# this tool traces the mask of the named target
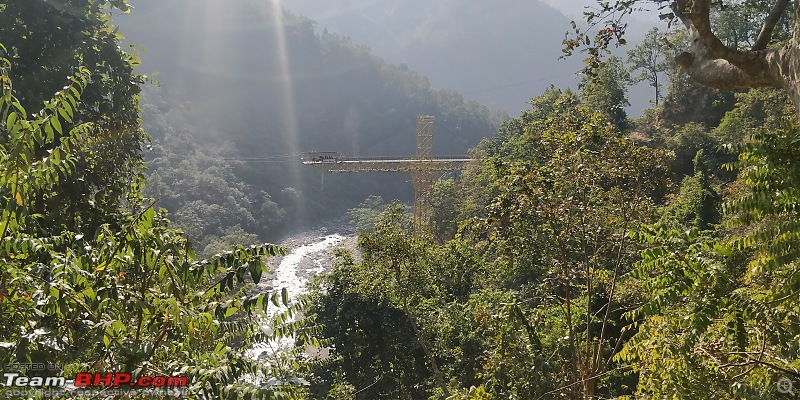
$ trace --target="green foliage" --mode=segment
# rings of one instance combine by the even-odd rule
[[[288,398],[301,396],[307,383],[300,377],[307,365],[298,356],[305,344],[323,345],[312,338],[315,331],[312,321],[293,321],[302,304],[289,305],[285,293],[250,293],[250,282],[258,283],[266,269],[263,258],[283,254],[282,248],[266,244],[235,248],[205,260],[197,260],[190,244],[178,231],[169,228],[166,214],[139,196],[141,160],[139,151],[147,136],[139,129],[138,84],[144,79],[131,71],[139,59],[118,49],[119,34],[108,22],[106,0],[67,5],[46,2],[0,2],[0,35],[7,46],[0,46],[0,206],[3,210],[0,227],[0,363],[52,363],[70,372],[132,372],[135,376],[178,374],[189,377],[188,396],[195,398]],[[252,345],[293,335],[299,348],[255,359],[246,353]],[[114,0],[108,3],[127,12],[126,2]],[[266,314],[270,303],[286,311]],[[120,398],[140,397],[134,390]],[[30,115],[26,110],[43,106],[40,111]],[[270,324],[269,332],[262,331],[261,324]]]
[[[724,143],[735,145],[748,140],[753,135],[762,130],[780,130],[787,116],[796,114],[787,93],[773,89],[754,89],[746,92],[736,94],[736,106],[728,112],[713,133]]]
[[[461,201],[458,195],[458,187],[454,179],[440,179],[434,183],[433,189],[430,198],[433,214],[431,218],[431,223],[433,227],[433,234],[439,242],[443,242],[454,237],[458,229],[459,205]]]
[[[646,35],[641,43],[627,52],[627,62],[631,64],[631,72],[641,71],[639,74],[631,77],[631,82],[635,84],[640,82],[647,81],[654,89],[654,97],[653,104],[658,106],[661,98],[661,90],[662,84],[661,76],[669,70],[671,61],[668,59],[669,51],[665,46],[662,40],[662,35],[657,28],[652,28]]]
[[[687,229],[706,230],[712,227],[712,224],[719,222],[719,209],[720,197],[714,189],[710,187],[707,173],[699,168],[694,175],[683,178],[680,188],[674,199],[670,200],[668,205],[663,208],[660,220],[661,225],[671,229],[683,230]],[[699,151],[698,158],[703,154]]]
[[[772,10],[774,2],[764,1],[742,1],[740,2],[731,2],[713,10],[711,18],[715,27],[715,33],[725,45],[733,49],[744,50],[753,46],[761,30],[761,23]],[[792,19],[784,17],[777,21],[772,39],[772,44],[782,43],[789,40],[792,29]],[[790,2],[786,15],[791,15],[793,6]]]
[[[238,245],[248,246],[255,245],[260,243],[258,236],[254,234],[248,233],[242,229],[238,224],[225,230],[224,234],[219,237],[213,236],[207,239],[208,243],[200,254],[205,257],[212,257],[213,255],[222,253],[225,251]]]
[[[558,105],[560,99],[563,104],[562,98],[565,97],[577,100],[578,97],[568,88],[564,90],[557,88],[553,85],[551,85],[541,94],[531,99],[528,103],[531,105],[532,109],[524,115],[529,115],[535,119],[546,119],[555,115],[559,108]],[[513,120],[505,122],[511,124]]]
[[[675,394],[681,397],[745,398],[780,398],[774,387],[778,379],[797,376],[798,350],[794,345],[800,337],[796,296],[798,289],[798,232],[796,210],[796,146],[798,129],[791,124],[779,130],[754,135],[751,141],[740,148],[740,162],[734,166],[741,171],[734,194],[724,205],[726,227],[701,235],[695,229],[684,232],[664,230],[645,230],[638,238],[655,246],[643,252],[643,260],[632,278],[653,294],[649,301],[632,315],[640,331],[619,356],[625,360],[636,360],[641,379],[639,391],[658,397]]]
[[[0,76],[3,86],[0,108],[3,141],[0,145],[0,189],[3,212],[0,222],[0,263],[0,322],[0,364],[25,363],[54,363],[67,369],[94,372],[126,371],[138,376],[159,373],[176,373],[190,377],[190,396],[198,397],[237,398],[244,395],[255,398],[271,398],[302,393],[302,383],[293,364],[273,361],[265,363],[246,356],[245,351],[253,344],[285,336],[291,331],[301,343],[312,343],[314,329],[289,321],[298,308],[293,306],[273,320],[275,331],[267,336],[258,328],[270,303],[287,307],[285,296],[247,293],[245,282],[258,282],[266,268],[261,258],[283,254],[283,249],[270,245],[241,246],[206,260],[196,261],[190,244],[179,232],[169,228],[165,214],[139,200],[104,218],[114,220],[90,232],[69,229],[52,236],[39,236],[37,227],[50,216],[33,213],[39,201],[57,193],[59,181],[73,177],[77,156],[93,149],[99,129],[92,121],[79,124],[66,131],[58,119],[69,121],[85,90],[90,72],[81,67],[67,86],[29,118],[12,92],[12,80],[4,73]],[[3,73],[8,69],[8,59],[1,58]],[[38,148],[49,148],[44,154],[35,154]]]
[[[492,144],[488,139],[484,139],[473,149],[469,152],[470,157],[481,161],[466,164],[462,170],[460,179],[458,182],[459,205],[458,210],[459,214],[458,221],[465,221],[483,214],[486,208],[497,194],[497,183],[494,179],[492,173],[489,169],[484,167],[484,163],[487,158],[487,151]]]
[[[358,233],[369,233],[373,232],[379,221],[383,213],[387,210],[387,206],[380,196],[369,196],[356,208],[350,209],[348,212],[352,224]]]
[[[601,379],[596,378],[616,370],[609,359],[617,344],[624,341],[611,316],[625,306],[620,297],[618,282],[631,268],[636,254],[635,244],[626,236],[629,230],[651,219],[654,190],[666,177],[664,152],[637,146],[625,138],[599,113],[592,113],[565,95],[557,103],[563,108],[545,120],[532,120],[523,126],[521,136],[515,140],[531,153],[518,160],[498,156],[494,163],[502,191],[490,207],[485,223],[490,228],[484,235],[501,271],[510,271],[506,283],[530,292],[528,301],[536,305],[531,312],[555,322],[556,314],[561,322],[537,331],[541,335],[555,335],[563,339],[546,342],[544,353],[559,353],[566,358],[560,369],[553,373],[551,385],[557,387],[556,382],[581,382],[555,391],[576,396],[580,393],[587,396],[614,385],[614,375]]]
[[[230,144],[220,143],[216,146],[209,145],[217,142],[210,138],[204,143],[199,143],[196,137],[198,129],[192,117],[193,113],[189,106],[176,108],[162,113],[152,104],[146,104],[145,108],[149,119],[143,126],[155,135],[148,164],[152,171],[149,175],[145,194],[156,198],[160,206],[172,211],[173,223],[182,229],[199,249],[204,249],[219,238],[227,235],[230,227],[238,225],[242,230],[242,235],[257,235],[260,241],[276,238],[276,233],[287,221],[287,210],[281,208],[269,194],[247,184],[236,176],[234,168],[239,162],[226,160],[232,151]],[[214,254],[203,251],[204,255]]]
[[[784,270],[794,264],[800,254],[795,251],[796,230],[798,229],[794,222],[798,204],[797,191],[800,184],[797,180],[799,167],[796,162],[798,137],[800,131],[796,125],[791,124],[776,132],[764,132],[753,137],[753,142],[745,146],[740,158],[742,174],[749,190],[741,197],[729,202],[725,207],[726,213],[732,215],[727,224],[732,227],[738,227],[754,225],[756,229],[749,236],[750,241],[744,240],[739,245],[757,250],[755,259],[750,266],[760,271]]]
[[[438,228],[446,227],[438,241],[410,236],[397,214],[385,214],[376,231],[362,237],[363,263],[344,256],[332,276],[321,280],[313,301],[317,317],[337,327],[326,335],[347,337],[333,349],[342,358],[322,375],[319,395],[355,396],[382,385],[381,397],[518,398],[783,398],[774,385],[780,378],[798,378],[800,336],[798,310],[800,240],[797,207],[799,129],[786,120],[787,98],[763,89],[726,95],[701,88],[665,64],[661,66],[671,79],[667,101],[646,120],[655,137],[639,137],[652,148],[641,147],[619,132],[627,126],[624,114],[615,113],[624,105],[625,77],[611,64],[595,64],[593,79],[585,78],[580,97],[552,88],[530,102],[532,109],[502,125],[495,140],[483,142],[475,152],[483,160],[468,167],[460,182],[440,182]],[[382,365],[426,365],[413,394],[366,372],[388,370]],[[748,15],[747,6],[763,14],[765,3],[735,3],[734,15],[719,15],[714,22],[749,33],[731,32],[732,44],[752,39],[754,33],[736,19]],[[601,3],[603,15],[626,11],[632,2]],[[595,40],[610,43],[617,31],[602,33]],[[398,342],[415,351],[395,355]],[[396,318],[406,318],[409,326],[399,327]],[[377,318],[377,310],[391,309]]]
[[[323,370],[314,372],[320,377],[315,388],[318,398],[334,395],[327,391],[341,392],[345,386],[357,388],[359,398],[426,398],[424,394],[430,386],[431,375],[426,365],[425,357],[406,306],[410,303],[402,300],[403,293],[428,286],[421,281],[426,275],[415,267],[412,260],[424,249],[421,243],[415,243],[408,233],[409,219],[403,213],[403,205],[392,204],[371,234],[362,234],[360,242],[365,251],[363,264],[356,264],[350,254],[340,252],[334,271],[319,281],[312,295],[313,303],[311,310],[324,326],[323,334],[332,340],[332,361]]]
[[[533,109],[502,126],[498,138],[476,150],[487,155],[482,163],[470,166],[460,182],[444,181],[438,184],[440,207],[434,219],[461,228],[453,239],[412,236],[408,230],[409,222],[399,205],[390,206],[372,233],[361,235],[362,263],[342,253],[332,274],[319,280],[312,298],[314,316],[334,343],[331,355],[336,360],[314,374],[320,377],[315,397],[331,396],[351,388],[358,398],[449,398],[543,398],[591,393],[632,393],[615,387],[636,383],[625,376],[626,368],[609,360],[617,344],[628,339],[620,333],[619,314],[637,297],[615,286],[630,269],[637,255],[637,244],[625,236],[629,230],[653,217],[652,187],[666,177],[665,152],[639,147],[619,133],[600,112],[592,113],[570,93],[560,95],[555,100],[533,99]],[[486,210],[471,205],[485,203]],[[454,194],[467,192],[462,200]]]
[[[625,109],[629,104],[627,96],[627,87],[630,83],[630,76],[628,69],[624,67],[622,60],[616,57],[611,57],[596,68],[593,75],[585,75],[578,87],[581,89],[580,96],[583,101],[591,110],[602,112],[618,130],[623,131],[627,128],[627,116]]]
[[[62,93],[66,77],[73,76],[77,66],[85,72],[80,102],[69,103],[62,111],[69,119],[59,114],[51,118],[45,127],[56,140],[67,136],[72,129],[90,121],[93,127],[91,148],[75,156],[71,174],[58,182],[54,192],[36,202],[34,212],[49,217],[39,221],[38,228],[42,235],[55,235],[65,228],[81,227],[94,232],[101,224],[113,222],[105,217],[114,214],[118,203],[126,198],[142,182],[139,175],[142,164],[139,152],[147,137],[139,128],[138,104],[139,84],[145,79],[132,71],[139,61],[137,55],[124,52],[118,45],[119,33],[110,25],[107,10],[114,8],[129,10],[126,1],[89,0],[77,4],[61,5],[44,1],[25,2],[13,1],[0,1],[0,37],[7,51],[2,52],[15,64],[4,72],[14,84],[13,90],[16,100],[23,109],[37,110],[56,93]],[[38,158],[51,149],[47,145],[34,149]]]
[[[701,88],[659,57],[672,51],[659,46],[652,31],[629,58],[660,97],[658,73],[671,77],[665,104],[643,119],[645,148],[624,135],[627,76],[620,59],[596,63],[577,94],[552,87],[530,101],[531,109],[502,125],[495,139],[484,141],[470,153],[481,161],[468,165],[459,180],[441,180],[433,188],[432,236],[412,234],[406,206],[371,196],[349,211],[361,233],[359,258],[340,250],[332,273],[317,280],[309,298],[289,305],[287,292],[253,293],[266,271],[263,257],[284,254],[281,248],[257,243],[292,222],[338,213],[386,182],[330,176],[319,186],[318,172],[280,165],[300,147],[370,154],[413,152],[413,134],[394,144],[370,136],[423,111],[436,113],[444,131],[472,138],[486,134],[495,117],[454,93],[434,90],[422,76],[387,64],[336,35],[315,33],[312,21],[285,15],[286,59],[295,76],[315,78],[294,80],[297,130],[284,117],[283,101],[254,94],[282,89],[278,83],[236,77],[277,74],[274,60],[258,59],[209,80],[188,73],[185,93],[198,105],[176,107],[153,95],[145,107],[155,139],[149,193],[170,210],[182,232],[171,228],[166,213],[141,197],[140,148],[147,138],[139,128],[137,57],[118,50],[119,33],[108,24],[107,7],[128,11],[125,1],[92,0],[79,4],[0,2],[0,70],[0,264],[0,363],[52,362],[72,371],[180,374],[190,376],[190,398],[404,398],[496,399],[593,398],[781,398],[774,384],[779,378],[797,377],[800,361],[798,177],[800,129],[783,116],[793,114],[786,97],[764,89],[725,95]],[[736,2],[713,17],[722,40],[737,48],[749,44],[756,33],[749,17],[766,13],[765,2]],[[245,15],[219,16],[256,25],[278,16],[253,2]],[[618,1],[585,14],[591,20],[630,9],[631,1]],[[595,58],[625,27],[599,32],[589,56]],[[201,86],[223,99],[239,90],[249,93],[245,101],[208,104]],[[271,42],[249,31],[238,39],[250,47]],[[183,232],[194,239],[208,260],[198,260]],[[321,362],[304,353],[309,346],[331,356]],[[289,337],[295,344],[276,352],[277,340]],[[219,60],[229,59],[228,48],[219,48]],[[212,108],[219,121],[203,118]],[[670,33],[672,44],[686,39]]]
[[[720,169],[722,163],[726,161],[723,154],[720,154],[719,147],[721,143],[701,124],[697,123],[688,123],[680,127],[676,127],[670,132],[672,136],[667,138],[665,143],[667,148],[673,151],[674,157],[672,162],[671,169],[680,176],[688,176],[693,175],[698,168],[705,169],[705,171],[716,171]],[[703,154],[703,166],[696,166],[694,161],[699,151]]]

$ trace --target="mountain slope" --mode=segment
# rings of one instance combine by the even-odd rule
[[[415,123],[417,114],[433,114],[437,119],[434,154],[464,154],[482,138],[493,135],[502,117],[452,91],[433,90],[427,79],[404,66],[389,65],[368,50],[334,34],[315,32],[313,21],[288,14],[264,3],[236,0],[223,3],[213,0],[175,0],[165,3],[141,0],[131,2],[135,8],[132,14],[118,20],[128,40],[148,48],[143,55],[144,70],[158,70],[159,94],[146,97],[145,122],[157,142],[150,168],[158,175],[160,205],[170,209],[180,225],[207,223],[218,224],[215,229],[195,225],[197,236],[224,234],[223,222],[206,222],[233,209],[248,211],[252,217],[234,219],[249,232],[267,234],[288,221],[300,223],[338,215],[370,194],[411,200],[409,177],[402,174],[364,174],[332,175],[321,178],[319,170],[300,164],[300,151],[337,151],[347,155],[414,155],[416,150]],[[202,184],[214,180],[214,196],[203,192]],[[265,208],[271,210],[269,221],[257,220]]]
[[[582,65],[579,58],[558,60],[562,53],[560,39],[569,27],[569,19],[540,1],[520,0],[507,0],[496,2],[464,2],[445,0],[432,3],[421,0],[401,0],[389,2],[369,0],[344,0],[333,3],[321,0],[283,0],[286,8],[317,20],[320,26],[350,37],[371,47],[374,52],[392,62],[404,63],[428,76],[434,86],[454,89],[488,106],[501,109],[512,115],[527,107],[526,101],[542,91],[552,83],[558,86],[575,86],[579,80],[575,75]]]

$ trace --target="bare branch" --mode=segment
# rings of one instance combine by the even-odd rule
[[[790,3],[790,0],[778,0],[775,4],[764,22],[757,38],[751,50],[760,50],[765,49],[771,40],[774,29],[777,24]]]

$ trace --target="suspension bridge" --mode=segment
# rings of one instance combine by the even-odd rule
[[[334,173],[379,172],[399,172],[410,173],[413,179],[415,196],[414,207],[414,230],[419,233],[426,231],[429,225],[433,210],[430,198],[434,182],[440,174],[462,169],[465,164],[473,160],[466,156],[433,156],[433,138],[435,117],[428,115],[418,115],[417,120],[417,152],[416,157],[389,156],[377,157],[349,157],[336,152],[304,152],[301,157],[303,164],[309,165],[319,168],[325,172]]]

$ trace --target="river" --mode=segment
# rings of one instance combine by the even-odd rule
[[[334,260],[332,249],[339,247],[344,247],[356,251],[357,243],[357,235],[345,225],[333,232],[326,228],[321,228],[304,231],[288,236],[281,241],[280,245],[285,247],[289,250],[285,256],[273,258],[266,260],[271,272],[257,285],[257,291],[264,292],[274,292],[286,288],[291,302],[307,291],[306,285],[313,277],[332,270]],[[265,357],[279,349],[293,346],[292,338],[285,338],[275,342],[258,344],[253,347],[251,354],[255,357]],[[273,307],[268,315],[273,315],[282,310]],[[270,331],[270,327],[265,325],[263,329]]]

